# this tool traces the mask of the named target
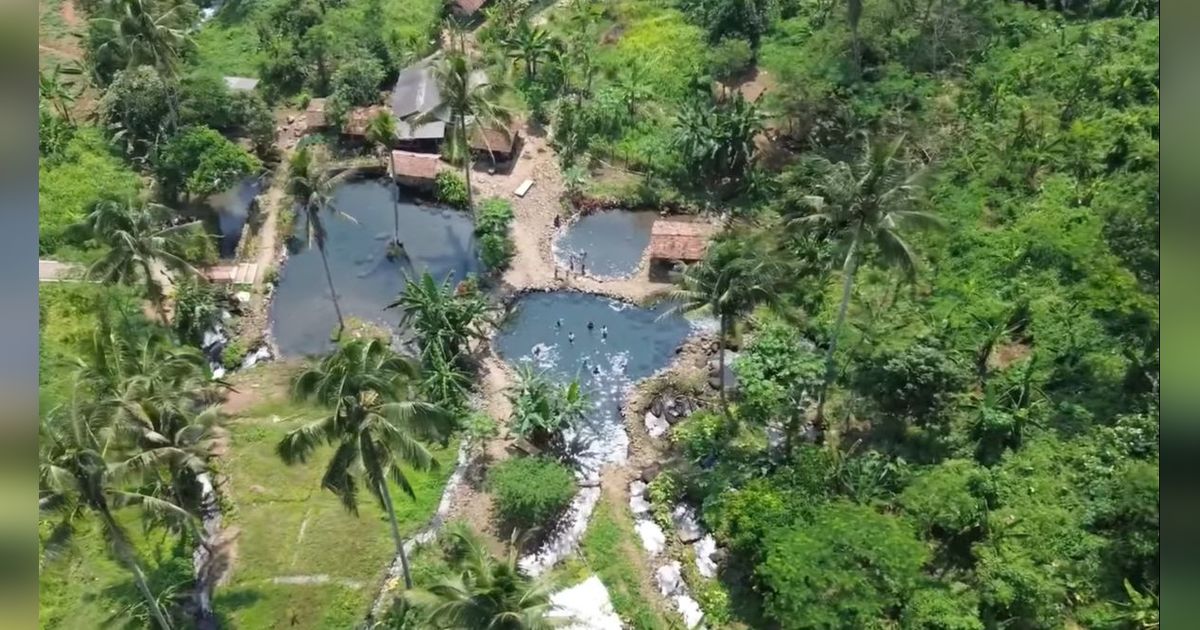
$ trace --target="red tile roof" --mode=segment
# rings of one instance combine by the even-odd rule
[[[395,150],[391,152],[392,170],[394,176],[433,180],[441,168],[441,161],[438,155],[417,153]]]
[[[487,0],[455,0],[454,3],[456,9],[461,13],[467,15],[471,15],[475,13],[485,4]]]
[[[371,119],[381,112],[387,112],[388,108],[381,105],[374,106],[354,108],[347,113],[346,122],[343,127],[343,131],[346,135],[357,136],[365,136],[367,127]]]
[[[702,259],[707,248],[709,237],[714,230],[710,224],[686,221],[658,219],[652,226],[649,248],[651,259],[659,259],[685,261],[696,261]]]

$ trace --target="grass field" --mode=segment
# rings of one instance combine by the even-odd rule
[[[358,518],[346,512],[335,496],[319,487],[328,451],[319,452],[307,465],[284,467],[273,450],[281,435],[302,421],[288,418],[304,410],[285,403],[269,403],[230,423],[231,449],[223,464],[230,480],[229,492],[235,507],[226,524],[240,530],[234,567],[228,583],[218,588],[215,606],[229,628],[348,628],[363,617],[395,552],[384,512],[364,493],[361,497]],[[434,450],[442,468],[431,473],[408,472],[417,497],[415,502],[394,487],[393,499],[403,535],[414,533],[425,525],[436,508],[446,481],[453,468],[457,443]],[[292,578],[313,583],[276,583],[275,578]]]
[[[635,564],[641,561],[643,552],[636,537],[629,514],[603,499],[597,505],[581,543],[583,555],[589,567],[601,580],[608,590],[615,610],[626,624],[639,630],[655,630],[671,627],[653,602],[649,601],[642,592],[638,575],[646,569]]]

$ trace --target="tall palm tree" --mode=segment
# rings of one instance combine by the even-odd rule
[[[546,618],[552,608],[549,598],[554,584],[547,578],[530,578],[518,567],[518,546],[511,540],[505,560],[496,560],[478,540],[459,531],[451,533],[467,551],[457,573],[426,589],[409,591],[404,597],[412,605],[426,612],[436,628],[485,628],[491,630],[539,630],[556,627],[571,622],[565,618]]]
[[[313,150],[306,146],[294,153],[289,164],[289,191],[294,201],[298,205],[305,224],[308,246],[316,245],[321,257],[325,274],[338,322],[338,336],[345,330],[345,323],[331,275],[326,252],[328,234],[324,225],[323,212],[329,212],[337,216],[353,220],[350,216],[335,207],[332,200],[334,188],[348,176],[349,171],[335,176],[330,174],[322,158],[314,154]]]
[[[935,228],[943,226],[941,220],[929,213],[910,209],[928,171],[922,167],[910,173],[898,156],[904,137],[900,136],[890,141],[873,141],[865,137],[861,158],[855,163],[823,164],[825,173],[815,185],[819,195],[806,196],[803,201],[810,213],[791,219],[790,224],[805,230],[820,230],[844,252],[842,268],[842,291],[838,311],[826,353],[826,374],[821,386],[814,425],[819,436],[823,435],[825,405],[829,386],[835,374],[834,357],[838,339],[845,322],[855,273],[864,246],[871,246],[879,252],[881,264],[900,268],[910,280],[916,275],[917,255],[901,235],[902,227]]]
[[[527,20],[522,20],[511,37],[504,42],[509,49],[507,57],[524,62],[525,76],[531,79],[536,79],[538,64],[541,60],[550,56],[554,50],[554,40],[545,29],[531,26]]]
[[[488,129],[501,129],[507,134],[511,120],[511,112],[499,103],[499,98],[504,89],[502,85],[490,82],[482,73],[474,70],[465,54],[451,50],[436,66],[434,72],[443,101],[437,108],[421,116],[418,120],[423,123],[436,119],[448,122],[452,126],[448,146],[451,159],[462,158],[468,197],[468,207],[473,208],[473,195],[470,176],[472,161],[470,142],[471,136]]]
[[[107,421],[77,399],[51,412],[40,426],[39,509],[43,515],[57,517],[49,536],[43,542],[46,553],[53,556],[70,544],[80,519],[90,515],[98,523],[109,553],[131,573],[134,582],[158,628],[169,629],[171,624],[150,587],[131,538],[116,516],[117,510],[132,506],[157,519],[169,518],[181,522],[191,521],[191,517],[186,511],[168,501],[125,489],[129,472],[127,467],[109,461],[108,457],[114,445],[114,435]]]
[[[412,498],[415,493],[400,464],[404,463],[418,470],[427,470],[437,466],[436,460],[419,440],[444,437],[450,426],[450,416],[438,406],[413,399],[420,373],[415,363],[395,353],[379,340],[356,340],[340,346],[317,365],[301,373],[294,382],[293,393],[298,400],[316,402],[326,409],[321,418],[288,432],[275,449],[287,466],[304,462],[323,444],[333,445],[334,451],[326,467],[321,485],[335,494],[350,513],[357,514],[360,481],[387,513],[397,553],[401,560],[406,586],[411,589],[412,581],[388,485],[389,478]]]
[[[726,341],[735,320],[751,311],[760,304],[770,303],[775,300],[777,283],[781,276],[780,270],[770,256],[761,254],[757,244],[743,239],[732,239],[715,243],[708,251],[704,259],[685,268],[680,285],[657,299],[673,304],[665,313],[706,313],[718,318],[718,362],[720,385],[720,398],[723,410],[727,413],[725,374],[725,351]]]
[[[185,4],[180,3],[161,13],[156,13],[157,8],[152,0],[107,0],[105,8],[106,17],[93,18],[92,22],[111,28],[112,38],[100,45],[102,49],[113,49],[124,61],[128,69],[143,65],[151,65],[161,71],[173,76],[176,72],[180,55],[191,40],[180,14]]]
[[[366,130],[366,140],[377,148],[380,158],[384,163],[392,180],[393,190],[393,206],[394,224],[393,245],[400,246],[399,231],[399,183],[396,179],[395,173],[391,170],[393,162],[390,157],[389,152],[396,138],[396,125],[394,117],[388,111],[381,111],[369,120]]]
[[[86,275],[89,279],[120,284],[144,283],[147,295],[154,305],[163,323],[169,323],[165,308],[165,295],[164,280],[169,281],[167,270],[199,276],[199,272],[185,258],[185,232],[197,226],[200,222],[192,222],[173,226],[168,224],[171,211],[163,205],[132,200],[125,202],[102,200],[96,204],[81,225],[84,232],[108,248],[105,254],[88,268]]]

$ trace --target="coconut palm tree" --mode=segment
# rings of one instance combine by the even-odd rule
[[[480,542],[460,531],[451,533],[466,551],[457,573],[425,589],[408,591],[403,598],[426,613],[435,628],[486,628],[492,630],[538,630],[561,626],[571,621],[566,618],[546,618],[552,607],[549,597],[554,585],[546,578],[531,579],[518,567],[518,545],[510,541],[507,556],[502,560],[495,559]]]
[[[122,202],[110,199],[98,202],[79,227],[90,237],[108,247],[106,253],[88,268],[86,274],[89,279],[118,284],[144,283],[147,296],[154,305],[163,324],[169,324],[165,308],[164,280],[170,281],[166,270],[200,276],[199,272],[186,259],[185,251],[187,231],[193,229],[200,222],[192,222],[173,226],[168,224],[172,212],[165,206],[133,200]]]
[[[105,8],[105,17],[92,18],[92,22],[111,29],[111,38],[100,45],[100,50],[111,49],[125,62],[127,69],[143,65],[151,65],[169,75],[175,75],[179,57],[191,40],[180,14],[185,4],[181,2],[161,13],[156,13],[157,8],[151,0],[107,0]]]
[[[128,321],[114,322],[107,310],[99,309],[97,328],[75,359],[76,377],[96,401],[159,395],[172,392],[186,392],[196,402],[210,402],[217,391],[227,386],[224,382],[213,381],[205,356],[195,348],[177,344],[161,332],[136,330]]]
[[[345,330],[345,323],[331,275],[326,252],[327,234],[322,213],[327,212],[353,221],[352,217],[336,208],[333,203],[333,191],[337,184],[349,176],[350,171],[334,176],[326,169],[323,158],[314,154],[313,150],[308,147],[304,147],[293,154],[289,164],[289,191],[294,201],[298,205],[305,224],[308,246],[316,245],[321,257],[326,278],[338,322],[338,337]]]
[[[393,352],[380,340],[356,340],[340,346],[317,365],[301,373],[294,382],[293,394],[296,399],[323,405],[322,417],[287,433],[276,447],[276,452],[287,465],[305,462],[323,443],[335,447],[320,485],[336,495],[348,511],[357,516],[359,483],[381,504],[388,516],[397,553],[401,560],[406,586],[411,589],[412,582],[388,484],[389,479],[414,499],[415,493],[400,464],[404,463],[418,470],[428,470],[437,466],[436,460],[419,440],[445,437],[450,427],[451,417],[438,406],[414,399],[414,394],[419,384],[419,370],[414,362]]]
[[[172,628],[169,620],[150,587],[131,538],[116,516],[122,508],[135,508],[156,519],[170,519],[177,522],[191,522],[188,512],[168,501],[126,489],[126,481],[130,476],[128,467],[111,462],[108,457],[115,443],[115,436],[105,417],[95,413],[94,406],[82,404],[76,399],[53,410],[40,426],[39,509],[43,516],[52,516],[57,519],[42,548],[52,558],[69,545],[81,519],[90,515],[97,522],[110,554],[131,573],[135,586],[143,598],[156,626],[163,629]],[[77,397],[82,388],[76,388]]]
[[[522,20],[511,37],[504,42],[509,49],[507,57],[524,63],[525,76],[532,80],[537,76],[538,63],[543,59],[548,57],[554,52],[554,40],[545,29],[531,26],[527,20]]]
[[[443,101],[438,107],[420,117],[418,121],[422,124],[436,119],[446,121],[452,127],[447,149],[452,160],[462,158],[468,195],[468,208],[474,208],[470,174],[472,164],[470,144],[470,137],[488,129],[501,129],[507,134],[511,120],[511,112],[499,103],[499,97],[504,89],[502,85],[490,82],[483,74],[472,69],[470,60],[463,52],[451,51],[435,66],[434,72]]]
[[[396,179],[395,173],[391,171],[392,162],[389,152],[396,138],[396,126],[394,117],[388,111],[380,111],[368,121],[366,132],[366,138],[376,149],[381,160],[389,172],[394,188],[393,203],[394,227],[393,244],[399,247],[399,184]]]
[[[855,164],[822,162],[824,174],[816,184],[817,195],[806,196],[803,201],[809,213],[790,220],[790,224],[803,230],[819,230],[834,242],[843,255],[841,299],[826,354],[826,375],[819,392],[815,424],[818,436],[823,435],[825,403],[829,386],[835,374],[834,357],[838,339],[845,322],[855,273],[864,248],[868,246],[878,251],[881,265],[900,268],[910,280],[916,275],[917,255],[901,234],[903,227],[938,228],[943,224],[935,215],[910,209],[928,170],[920,168],[910,173],[898,156],[903,140],[902,136],[889,141],[864,140],[862,156]]]
[[[720,398],[723,410],[727,413],[725,374],[725,351],[726,341],[736,319],[749,313],[760,304],[774,302],[777,293],[776,286],[783,273],[771,256],[760,254],[761,249],[757,243],[740,238],[716,242],[709,250],[703,260],[684,268],[680,286],[655,299],[672,304],[663,315],[674,313],[705,313],[718,318],[718,367],[720,383]]]

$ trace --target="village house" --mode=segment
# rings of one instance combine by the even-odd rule
[[[666,278],[680,263],[691,264],[703,259],[714,230],[710,224],[677,218],[673,219],[657,219],[652,226],[649,248],[650,277],[655,278]]]

